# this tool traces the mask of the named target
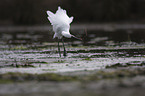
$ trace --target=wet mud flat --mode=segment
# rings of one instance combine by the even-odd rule
[[[59,57],[57,49],[57,40],[53,40],[52,37],[53,33],[49,32],[34,31],[18,32],[0,32],[0,96],[17,96],[21,95],[36,96],[48,96],[48,94],[55,96],[63,96],[65,95],[70,96],[74,95],[85,96],[94,96],[98,95],[107,96],[116,96],[116,94],[120,96],[124,95],[127,96],[137,96],[135,95],[143,96],[144,94],[145,82],[144,84],[145,78],[145,34],[144,30],[125,29],[121,30],[114,30],[96,31],[88,30],[87,33],[82,30],[72,30],[71,34],[72,33],[78,37],[82,37],[84,41],[80,41],[73,39],[65,39],[65,43],[67,51],[68,52],[67,57]],[[61,52],[63,55],[63,49],[61,44]],[[77,34],[78,31],[81,34]]]
[[[50,95],[57,96],[65,96],[63,95],[71,96],[75,95],[80,96],[90,96],[90,95],[94,96],[98,95],[105,96],[116,96],[116,94],[119,96],[125,95],[126,96],[136,96],[136,95],[140,96],[144,96],[145,80],[145,75],[144,77],[145,72],[144,70],[145,68],[129,68],[131,69],[124,68],[126,69],[121,69],[115,70],[117,69],[98,70],[83,72],[66,73],[56,74],[48,73],[36,75],[32,74],[16,73],[9,73],[0,75],[1,78],[0,91],[1,96],[17,96],[22,95],[22,96],[26,95],[31,96],[40,96],[38,95],[46,96]],[[3,83],[2,81],[3,78]]]

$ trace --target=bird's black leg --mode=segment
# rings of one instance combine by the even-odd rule
[[[67,56],[67,53],[65,47],[63,37],[62,40],[64,51],[63,56]]]
[[[58,41],[58,49],[59,55],[61,58],[61,55],[59,43],[59,38]]]

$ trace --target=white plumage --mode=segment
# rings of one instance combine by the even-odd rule
[[[71,17],[69,18],[66,12],[66,10],[64,10],[60,7],[58,7],[58,11],[57,9],[56,13],[52,13],[51,11],[47,11],[48,17],[48,19],[53,27],[53,30],[55,33],[53,37],[54,38],[58,37],[58,39],[61,39],[63,36],[69,38],[72,38],[70,37],[74,35],[71,35],[69,31],[70,29],[70,24],[73,20],[73,17]]]

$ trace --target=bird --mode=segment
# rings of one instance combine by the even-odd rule
[[[60,47],[59,44],[60,40],[62,40],[63,48],[64,48],[63,55],[63,56],[67,56],[67,52],[65,48],[63,37],[64,39],[64,37],[69,38],[73,37],[77,39],[81,39],[74,36],[75,35],[70,34],[70,25],[72,22],[74,18],[73,16],[71,17],[68,16],[66,10],[62,9],[59,5],[58,7],[58,11],[57,9],[56,13],[50,12],[52,11],[47,11],[47,13],[48,17],[47,17],[51,24],[53,28],[54,34],[53,39],[56,38],[58,38],[58,48],[59,56],[61,57]]]

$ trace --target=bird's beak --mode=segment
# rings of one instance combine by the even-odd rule
[[[70,35],[74,38],[80,40],[82,40],[82,38],[79,38],[73,35]]]

